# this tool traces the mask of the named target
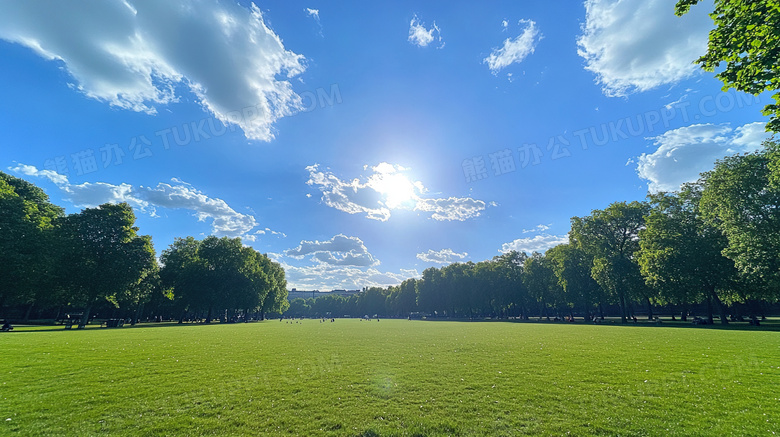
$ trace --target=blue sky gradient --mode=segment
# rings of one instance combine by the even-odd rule
[[[165,2],[131,0],[54,5],[44,2],[4,3],[0,8],[0,160],[3,170],[39,185],[70,213],[111,201],[127,201],[135,208],[141,233],[152,235],[158,253],[179,237],[234,236],[285,265],[290,288],[323,290],[391,285],[447,262],[485,260],[508,250],[543,251],[566,240],[570,217],[586,215],[613,202],[644,199],[648,191],[674,190],[725,155],[755,150],[766,137],[760,110],[770,99],[721,90],[721,83],[692,63],[706,48],[712,3],[701,3],[682,19],[673,15],[674,0],[590,0],[552,9],[549,2],[436,3],[343,1]]]

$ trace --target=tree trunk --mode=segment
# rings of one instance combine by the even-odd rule
[[[144,304],[139,302],[139,303],[136,309],[131,325],[135,326],[137,324],[142,312]]]
[[[598,306],[599,312],[599,316],[600,320],[604,320],[603,304],[601,303],[600,302]]]
[[[586,322],[587,321],[592,321],[591,312],[592,307],[589,300],[585,298],[584,314]]]
[[[654,318],[653,310],[651,301],[649,297],[645,297],[648,311],[648,320],[653,320]]]
[[[681,321],[687,321],[688,310],[688,306],[687,304],[683,304],[682,306],[681,317]]]
[[[621,323],[625,324],[627,321],[627,311],[626,306],[625,297],[622,292],[619,295],[619,304],[621,312]]]
[[[709,325],[714,323],[713,311],[712,298],[711,294],[707,296],[707,309],[708,321]]]
[[[717,295],[715,287],[714,286],[710,288],[710,293],[718,309],[721,321],[721,324],[726,325],[728,324],[726,313],[726,309],[722,302]]]
[[[26,322],[29,321],[31,311],[34,305],[34,302],[32,302],[28,307],[24,317],[24,321]]]
[[[91,310],[91,305],[85,308],[80,325],[86,326],[87,322],[88,323]]]
[[[212,309],[211,305],[208,310],[208,311],[205,322],[207,324],[211,323],[212,315]]]
[[[185,310],[183,310],[181,314],[178,322],[179,324],[183,324],[184,318],[186,317],[187,311]]]

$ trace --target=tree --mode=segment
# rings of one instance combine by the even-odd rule
[[[0,311],[6,303],[29,305],[27,315],[34,303],[46,299],[51,299],[55,262],[50,249],[53,237],[53,222],[63,216],[63,210],[49,202],[48,196],[40,188],[21,179],[0,172],[0,266]]]
[[[695,61],[706,71],[712,72],[723,63],[727,65],[716,75],[724,84],[724,90],[731,88],[755,95],[768,91],[780,91],[780,21],[780,0],[754,0],[746,1],[724,0],[715,0],[715,11],[711,14],[716,26],[710,33],[707,53]],[[762,113],[771,117],[767,127],[767,131],[780,132],[780,92],[772,95],[776,103],[767,105]],[[688,12],[691,6],[697,4],[701,0],[679,0],[676,5],[676,15],[682,15]]]
[[[618,302],[621,310],[621,319],[624,324],[628,316],[628,306],[632,300],[644,297],[650,309],[650,301],[646,291],[646,287],[635,259],[635,255],[639,248],[639,230],[644,227],[644,218],[648,210],[648,204],[636,202],[617,202],[602,210],[593,210],[591,216],[583,217],[573,217],[570,238],[575,246],[582,249],[593,258],[592,276],[605,291]]]
[[[396,315],[407,315],[416,310],[417,290],[417,279],[407,279],[398,286],[396,287],[392,287],[389,295],[387,299],[387,307]]]
[[[293,317],[302,317],[308,315],[311,309],[307,301],[301,298],[293,299],[285,313]]]
[[[417,284],[418,293],[417,298],[417,306],[423,311],[431,313],[441,310],[446,306],[443,283],[442,271],[434,267],[429,267],[423,271],[421,280]]]
[[[566,301],[570,303],[575,307],[580,306],[584,313],[584,318],[589,319],[594,303],[601,303],[601,288],[591,275],[593,261],[584,250],[571,244],[562,244],[549,249],[546,253],[546,257],[551,261],[551,265],[559,284],[563,289]]]
[[[289,307],[287,287],[287,283],[284,270],[279,263],[273,262],[264,254],[260,254],[256,251],[257,261],[262,267],[268,280],[268,288],[267,292],[262,300],[262,305],[260,306],[261,314],[261,319],[265,319],[265,313],[283,314]]]
[[[161,281],[164,287],[173,290],[169,297],[174,301],[174,308],[180,312],[179,323],[182,323],[188,311],[196,309],[205,298],[201,298],[207,293],[205,281],[205,269],[197,254],[201,242],[189,236],[185,238],[176,238],[173,243],[162,254],[160,258],[163,266],[160,272]]]
[[[210,323],[217,311],[221,312],[224,318],[228,318],[228,311],[244,310],[244,318],[250,310],[260,309],[262,319],[266,312],[283,313],[288,307],[285,275],[283,268],[252,248],[242,246],[240,238],[233,238],[209,236],[200,242],[191,237],[176,240],[160,257],[164,265],[161,274],[162,280],[165,285],[173,288],[174,299],[179,301],[179,307],[182,311],[181,322],[187,311],[198,310],[206,311],[206,323]]]
[[[523,277],[524,283],[530,295],[539,306],[539,317],[541,318],[545,316],[549,318],[548,310],[548,304],[553,304],[553,308],[557,302],[558,304],[560,287],[553,271],[552,264],[549,259],[538,253],[534,252],[531,256],[525,260],[523,271]]]
[[[727,244],[726,238],[718,228],[705,221],[699,208],[703,187],[701,183],[687,184],[677,193],[661,193],[649,196],[652,208],[646,220],[646,228],[640,231],[640,249],[637,256],[641,271],[648,285],[656,289],[664,302],[683,305],[683,321],[687,315],[685,308],[688,304],[699,301],[702,296],[710,303],[714,302],[719,310],[721,323],[728,323],[722,297],[731,288],[736,272],[733,261],[721,255]],[[709,311],[709,318],[712,323],[712,311]]]
[[[69,303],[84,308],[82,324],[87,324],[93,305],[101,302],[109,302],[116,306],[122,294],[142,280],[145,271],[154,268],[155,256],[150,237],[137,235],[138,229],[134,227],[135,217],[131,208],[127,203],[101,205],[97,208],[88,208],[77,214],[69,215],[57,221],[60,238],[59,263],[62,269],[60,279],[65,286]]]
[[[523,267],[525,260],[529,257],[524,253],[518,252],[514,250],[494,257],[492,261],[495,277],[493,287],[493,305],[494,311],[502,311],[506,313],[514,311],[516,315],[525,315],[526,313],[528,294],[523,282]]]
[[[163,290],[160,279],[160,268],[156,261],[141,273],[141,279],[133,284],[118,296],[119,305],[133,307],[135,308],[131,322],[132,325],[137,324],[144,306],[147,303],[152,299],[154,293],[162,294]]]
[[[722,253],[734,262],[743,279],[755,287],[753,297],[764,297],[777,300],[780,287],[780,206],[780,190],[772,182],[771,168],[778,145],[771,142],[765,142],[765,149],[749,154],[727,157],[717,162],[714,170],[704,175],[706,185],[701,200],[702,215],[710,224],[719,228],[729,241]]]

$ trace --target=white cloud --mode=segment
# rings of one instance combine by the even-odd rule
[[[654,152],[642,155],[638,158],[637,171],[640,178],[648,181],[648,189],[652,192],[678,190],[681,184],[698,180],[700,173],[711,170],[716,160],[734,154],[755,151],[761,147],[761,142],[769,137],[764,122],[755,122],[733,129],[727,125],[697,124],[668,131],[659,136],[649,138],[657,148]]]
[[[47,179],[56,184],[67,184],[68,181],[67,177],[51,170],[40,170],[34,166],[22,164],[18,164],[14,167],[8,169],[28,176],[40,177],[46,179]]]
[[[431,218],[438,221],[464,221],[471,218],[478,217],[485,208],[485,202],[483,201],[471,198],[464,198],[448,197],[450,198],[426,199],[419,199],[414,210],[424,211],[433,213]]]
[[[503,244],[499,252],[506,253],[513,250],[530,254],[534,252],[543,252],[553,247],[561,244],[565,244],[569,242],[568,235],[558,235],[543,234],[530,238],[520,238],[508,243]]]
[[[432,213],[431,218],[440,221],[461,221],[479,216],[486,206],[484,201],[468,198],[423,198],[428,189],[419,181],[414,181],[407,176],[408,168],[383,162],[370,168],[371,172],[367,177],[355,178],[350,181],[343,180],[329,172],[320,170],[318,164],[306,167],[310,177],[307,183],[320,189],[322,193],[321,201],[327,205],[350,214],[363,214],[370,219],[385,221],[390,218],[392,210],[405,209]],[[366,171],[370,166],[364,166]]]
[[[323,264],[338,266],[344,266],[367,267],[378,265],[379,261],[377,260],[369,253],[362,240],[356,237],[351,237],[340,234],[326,241],[302,241],[298,247],[285,251],[285,255],[297,259],[303,259],[305,256],[312,255],[311,259]]]
[[[674,13],[675,0],[587,0],[585,4],[586,10],[586,21],[583,27],[583,33],[578,39],[578,54],[586,60],[585,68],[597,75],[597,81],[607,96],[623,96],[636,92],[641,92],[666,84],[676,83],[697,73],[700,67],[692,63],[706,51],[708,35],[714,24],[707,14],[713,10],[711,0],[692,8],[690,12],[682,17],[677,17]]]
[[[450,249],[444,249],[437,251],[431,249],[426,252],[417,254],[416,257],[421,260],[427,263],[448,264],[464,259],[469,253],[459,253],[455,252]]]
[[[339,234],[327,241],[302,241],[298,247],[285,251],[283,255],[273,253],[272,258],[284,267],[289,287],[305,290],[352,289],[375,286],[384,287],[397,284],[411,277],[419,277],[417,270],[402,269],[397,273],[380,271],[376,267],[380,263],[371,255],[360,238]],[[310,265],[299,265],[307,257]]]
[[[315,9],[307,8],[305,8],[305,10],[309,16],[313,17],[318,23],[319,21],[319,10]]]
[[[518,36],[514,38],[507,38],[504,42],[502,47],[493,49],[490,55],[483,60],[494,74],[506,67],[514,63],[520,63],[529,55],[534,53],[536,45],[538,44],[542,37],[536,28],[536,23],[531,20],[520,20],[518,23],[524,26],[522,33]]]
[[[416,15],[411,19],[408,40],[409,42],[420,47],[426,47],[435,40],[441,43],[438,48],[443,48],[444,44],[441,36],[439,28],[434,21],[432,28],[428,29],[420,21]],[[433,36],[435,32],[437,36]]]
[[[385,287],[399,284],[407,279],[420,276],[419,271],[402,269],[398,273],[381,271],[373,267],[363,268],[344,266],[335,266],[323,263],[311,266],[295,266],[281,261],[280,263],[284,269],[289,288],[296,288],[300,290],[362,289],[364,287]]]
[[[530,229],[522,229],[522,233],[543,232],[549,230],[551,224],[546,225],[540,224]]]
[[[262,229],[255,232],[255,234],[260,235],[266,235],[268,234],[277,236],[281,236],[282,238],[286,238],[287,234],[283,232],[271,230],[271,229],[266,227],[265,229]]]
[[[158,183],[157,187],[140,187],[133,189],[133,195],[152,206],[173,209],[179,209],[192,210],[199,221],[212,220],[212,232],[217,236],[241,237],[252,242],[254,237],[245,234],[257,226],[256,219],[251,215],[239,213],[232,208],[223,200],[216,198],[211,198],[199,191],[189,186]]]
[[[158,183],[156,187],[137,187],[124,183],[117,185],[100,182],[93,183],[71,184],[66,177],[48,170],[39,170],[33,166],[21,164],[9,169],[22,174],[49,179],[65,194],[66,199],[78,207],[94,207],[106,203],[117,203],[126,202],[136,209],[154,216],[158,208],[191,210],[199,221],[211,220],[212,233],[217,236],[240,237],[248,241],[254,241],[255,237],[247,233],[257,226],[256,219],[251,215],[239,213],[229,206],[224,200],[209,197],[191,186],[174,178],[175,184]]]
[[[278,119],[301,110],[301,98],[293,90],[289,79],[304,71],[304,57],[285,49],[281,39],[266,24],[261,10],[253,4],[248,10],[233,1],[195,0],[158,1],[138,0],[111,0],[90,2],[88,7],[74,7],[71,3],[29,0],[24,2],[0,2],[0,39],[24,45],[46,59],[60,62],[74,79],[76,88],[87,96],[119,108],[155,114],[158,107],[178,100],[176,89],[187,86],[204,108],[225,124],[239,125],[247,138],[268,141],[274,137],[273,124]]]

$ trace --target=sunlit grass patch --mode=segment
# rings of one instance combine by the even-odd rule
[[[780,430],[780,345],[776,332],[550,324],[441,322],[387,320],[366,322],[352,319],[332,323],[309,319],[296,324],[274,321],[245,324],[201,326],[168,326],[70,331],[15,332],[0,335],[0,406],[1,434],[38,435],[246,435],[269,434],[330,435],[502,435],[537,434],[710,435],[714,434],[769,435]]]

